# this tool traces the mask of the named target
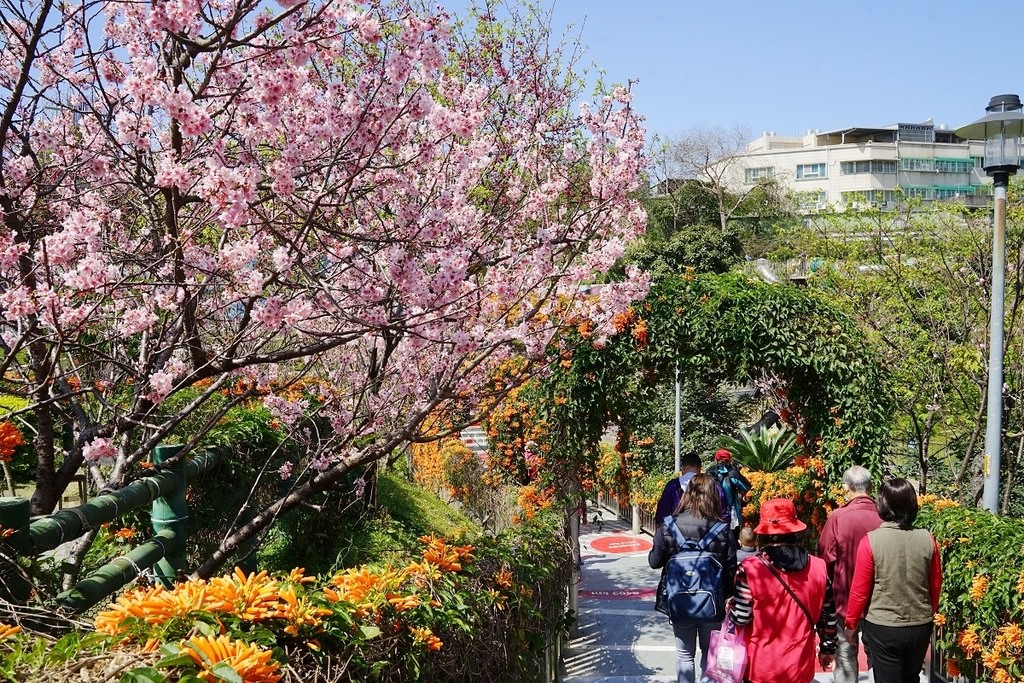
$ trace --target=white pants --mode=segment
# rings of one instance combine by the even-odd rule
[[[834,683],[858,683],[858,668],[859,644],[852,644],[848,642],[843,618],[839,618],[838,629],[838,646],[835,658],[834,669]],[[857,628],[858,636],[861,629]]]

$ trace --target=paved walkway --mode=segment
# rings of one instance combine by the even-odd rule
[[[652,609],[660,572],[649,568],[646,558],[652,542],[648,534],[632,535],[628,524],[618,520],[607,510],[602,511],[603,523],[592,523],[597,509],[588,509],[586,523],[581,530],[582,579],[579,588],[579,616],[577,632],[564,651],[561,674],[563,683],[675,683],[675,650],[671,627],[666,617]],[[818,673],[814,681],[832,683],[832,673]],[[861,672],[860,682],[872,681],[870,674]]]

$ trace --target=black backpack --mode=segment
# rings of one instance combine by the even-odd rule
[[[669,617],[672,624],[697,624],[723,621],[725,611],[724,568],[716,554],[708,550],[708,544],[728,527],[726,522],[716,522],[697,543],[684,537],[673,519],[669,518],[665,524],[673,536],[679,549],[666,563],[666,594]]]

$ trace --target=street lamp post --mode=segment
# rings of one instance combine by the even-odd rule
[[[679,378],[679,364],[676,360],[675,367],[675,396],[674,447],[674,463],[675,471],[678,475],[681,469],[681,413],[680,392],[681,390]]]
[[[1007,190],[1010,175],[1015,174],[1020,164],[1020,141],[1024,119],[1020,98],[1015,94],[1005,94],[992,97],[983,118],[957,129],[955,133],[963,139],[985,141],[984,171],[993,179],[994,193],[993,224],[993,247],[989,336],[989,363],[982,505],[991,512],[997,513],[999,509],[999,496],[1001,452],[1003,366],[1004,344],[1005,231]]]

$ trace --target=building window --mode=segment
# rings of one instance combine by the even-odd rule
[[[905,198],[914,199],[930,200],[934,198],[934,189],[930,187],[912,186],[902,187]]]
[[[826,207],[827,201],[827,193],[824,191],[813,191],[809,192],[803,192],[797,193],[797,200],[799,208],[804,210],[811,209],[821,209]]]
[[[935,171],[943,173],[969,173],[973,167],[973,163],[971,159],[954,160],[952,159],[935,159]]]
[[[927,172],[935,170],[935,160],[931,158],[901,158],[899,161],[899,168],[903,171],[920,171]]]
[[[891,205],[894,199],[893,190],[864,190],[859,192],[843,192],[841,195],[842,201],[845,205],[857,207],[876,206],[884,206]]]
[[[975,196],[979,194],[979,186],[964,185],[966,186],[937,186],[934,190],[934,197],[937,199],[948,199],[964,197]]]
[[[889,173],[893,174],[897,172],[896,162],[891,160],[867,160],[863,161],[841,162],[841,173],[845,175],[850,174],[860,174],[864,173],[885,174]]]
[[[796,171],[796,179],[804,179],[823,178],[827,177],[826,166],[823,162],[816,164],[808,164],[798,165]]]
[[[898,137],[899,141],[932,143],[935,142],[935,133],[933,125],[919,124],[898,124]]]
[[[774,167],[758,167],[754,168],[749,168],[745,169],[745,179],[747,183],[756,183],[762,180],[770,179],[774,177]]]

